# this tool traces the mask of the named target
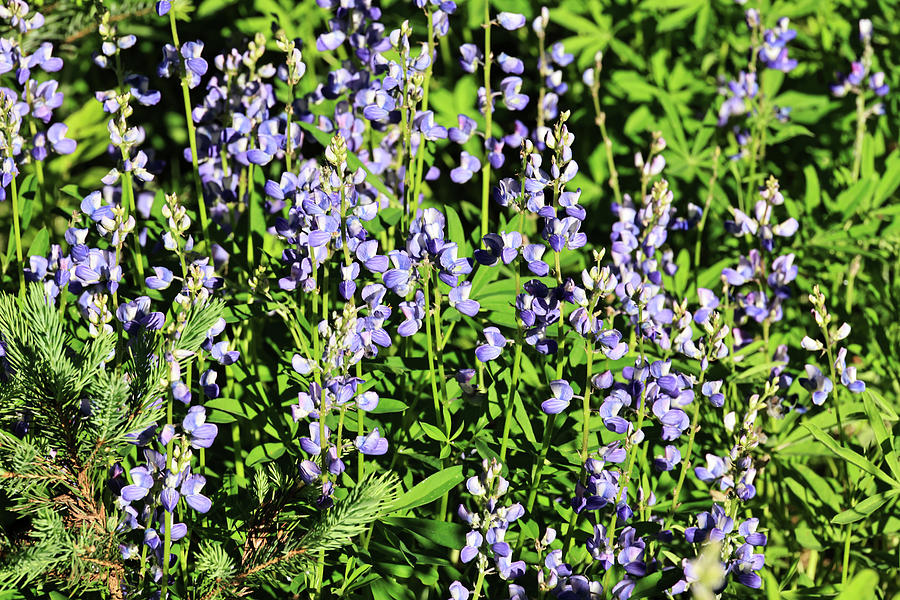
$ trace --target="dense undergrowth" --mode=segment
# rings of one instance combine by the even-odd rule
[[[900,234],[897,74],[899,10],[889,1],[739,2],[692,0],[562,0],[545,7],[522,0],[388,0],[103,2],[5,0],[0,10],[0,175],[3,294],[0,305],[0,598],[514,598],[895,598],[900,593],[899,264]]]

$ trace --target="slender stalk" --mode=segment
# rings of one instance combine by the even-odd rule
[[[212,248],[209,235],[209,224],[199,171],[197,149],[196,130],[191,112],[191,103],[189,87],[187,78],[182,75],[181,82],[182,95],[191,153],[191,160],[203,239],[206,246],[206,253],[212,261]],[[181,47],[177,31],[175,11],[169,11],[170,24],[173,42],[177,50]]]
[[[713,159],[713,172],[709,180],[707,194],[701,219],[698,227],[694,250],[694,259],[693,264],[695,268],[699,266],[700,260],[700,248],[712,200],[714,194],[715,184],[718,177],[719,161],[721,153],[721,148],[716,146]]]
[[[428,41],[429,63],[426,69],[423,82],[423,95],[421,105],[422,112],[427,111],[429,106],[429,94],[430,82],[432,77],[436,43],[434,34],[433,19],[433,15],[428,5],[425,10],[427,20],[428,34]],[[424,148],[426,141],[422,136],[420,143],[419,151],[416,157],[416,166],[414,183],[412,191],[412,196],[413,202],[418,202],[421,185],[423,180],[424,162]]]
[[[45,201],[45,179],[43,167],[43,161],[34,159],[33,164],[34,170],[38,185],[36,198],[42,210],[44,219],[44,224],[49,226],[49,211]],[[28,119],[29,126],[32,137],[37,136],[37,130],[34,119]],[[29,104],[33,99],[30,89],[27,93]]]
[[[610,174],[608,183],[613,191],[616,202],[621,204],[622,197],[618,179],[618,173],[615,164],[612,142],[608,134],[606,126],[606,113],[602,111],[599,99],[599,85],[600,63],[598,60],[595,65],[594,76],[594,82],[591,88],[592,99],[596,117],[595,122],[600,130],[601,136],[605,149],[608,169]]]
[[[485,572],[484,568],[479,568],[478,578],[477,578],[473,594],[473,600],[479,600],[481,593],[485,577]],[[486,0],[486,5],[488,1]]]
[[[532,468],[531,481],[526,503],[526,514],[531,514],[536,499],[537,491],[544,468],[547,454],[552,439],[555,422],[555,415],[547,415],[540,453]]]
[[[670,528],[672,519],[677,508],[680,495],[686,476],[687,472],[691,465],[691,458],[696,434],[699,429],[698,417],[700,401],[699,397],[694,397],[691,418],[691,429],[688,441],[687,449],[682,459],[681,467],[678,479],[673,495],[672,503],[669,509],[665,524],[663,530]],[[706,372],[702,370],[698,387],[702,389]]]
[[[509,439],[512,417],[512,411],[514,403],[521,369],[522,345],[521,335],[517,335],[517,340],[513,364],[512,379],[511,378],[504,414],[504,424],[499,455],[499,459],[501,463],[505,463],[506,452]]]
[[[827,324],[820,326],[824,339],[828,361],[830,377],[834,387],[834,405],[836,421],[838,426],[840,442],[842,446],[847,446],[840,411],[839,381],[836,373],[832,341]],[[841,581],[842,585],[846,584],[849,573],[850,546],[852,535],[852,523],[847,523],[844,528],[844,543],[842,561]],[[854,482],[850,481],[846,464],[841,460],[841,472],[845,496],[849,498],[853,494]]]
[[[246,256],[248,268],[248,272],[251,272],[254,262],[254,250],[253,241],[254,225],[253,218],[254,210],[253,212],[254,166],[252,162],[248,167],[247,194],[247,229]]]
[[[444,421],[444,414],[442,404],[440,399],[437,378],[435,370],[435,362],[432,326],[428,314],[430,306],[430,274],[423,278],[423,287],[424,299],[426,310],[425,320],[427,344],[427,356],[429,368],[429,376],[434,404],[435,416],[438,428],[447,435],[447,427]],[[448,494],[444,494],[442,498],[439,520],[443,521],[445,519],[448,500]]]
[[[865,126],[866,118],[865,101],[862,93],[858,93],[856,99],[856,129],[854,147],[854,160],[852,174],[852,182],[857,182],[860,175],[863,146],[865,134]]]
[[[627,465],[619,480],[619,487],[614,507],[618,506],[627,493],[627,489],[637,454],[636,449],[637,443],[630,443],[627,452]],[[641,391],[638,419],[634,433],[641,431],[646,413],[646,386]],[[607,531],[610,545],[614,545],[617,516],[617,512],[614,508]],[[644,339],[643,331],[639,331],[639,342],[640,364],[642,369],[646,362],[643,343]],[[603,577],[603,590],[609,590],[609,578],[614,569],[609,569]],[[643,307],[639,305],[638,323],[643,322]]]
[[[442,294],[440,288],[440,281],[437,270],[433,271],[434,283],[433,289],[434,303],[433,315],[435,344],[434,346],[436,351],[435,358],[438,369],[438,379],[444,410],[449,406],[449,395],[446,382],[447,381],[442,350],[447,340],[446,336],[442,336],[442,315],[441,311],[442,303]],[[449,439],[450,433],[450,424],[449,420],[445,418],[445,424],[447,428],[445,432]]]
[[[128,214],[137,214],[132,171],[126,171],[123,175],[122,202],[125,209],[127,219]],[[137,268],[139,283],[139,287],[143,285],[144,279],[144,269],[142,252],[139,240],[135,231],[134,236],[134,261]],[[185,278],[187,273],[184,273]]]
[[[167,593],[169,574],[169,557],[171,550],[172,513],[164,509],[165,530],[164,535],[164,544],[162,565],[161,598],[168,598]],[[170,438],[166,444],[166,463],[167,469],[171,474],[173,466],[172,448],[174,439]],[[172,425],[173,421],[173,395],[169,392],[167,400],[167,424]]]
[[[25,288],[24,267],[20,225],[18,193],[16,178],[14,176],[11,180],[11,189],[13,218],[14,234],[16,246],[17,267],[20,289],[20,297],[25,298]]]
[[[590,433],[590,398],[593,385],[591,381],[592,373],[594,349],[592,341],[586,341],[585,346],[585,351],[587,355],[587,362],[585,380],[585,385],[583,393],[583,407],[582,416],[583,420],[582,427],[582,438],[581,455],[583,464],[588,458],[588,448]]]
[[[484,56],[485,119],[485,141],[490,142],[492,134],[492,96],[490,76],[492,59],[491,46],[491,25],[489,0],[484,0],[484,27],[485,31]],[[482,170],[482,192],[480,237],[482,238],[488,233],[489,217],[489,200],[491,168],[487,155],[485,155]]]

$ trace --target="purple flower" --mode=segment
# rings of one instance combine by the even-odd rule
[[[217,434],[217,425],[205,422],[206,412],[203,406],[195,405],[190,408],[182,423],[182,427],[190,436],[190,444],[194,449],[205,448],[210,448]]]
[[[339,47],[347,37],[341,30],[337,30],[321,34],[316,41],[316,48],[319,52],[332,51]]]
[[[458,127],[452,127],[448,130],[448,134],[451,141],[461,145],[467,142],[476,129],[477,123],[465,114],[458,114]]]
[[[222,365],[227,366],[235,363],[239,359],[240,353],[236,350],[229,350],[228,342],[224,341],[220,341],[212,346],[210,353],[213,358]]]
[[[460,64],[464,71],[470,73],[474,73],[481,58],[481,51],[473,44],[467,43],[460,46],[460,52],[461,56],[460,60]]]
[[[204,43],[199,40],[197,41],[184,43],[181,49],[181,53],[185,60],[186,72],[189,77],[189,87],[194,88],[198,86],[201,78],[208,70],[208,62],[200,56],[204,47]]]
[[[146,284],[150,289],[159,290],[167,289],[171,284],[174,278],[174,274],[168,269],[164,267],[152,267],[153,273],[155,274],[146,278]]]
[[[481,163],[477,158],[462,150],[460,158],[460,166],[451,170],[450,176],[452,181],[456,183],[464,183],[470,180],[474,174],[481,169]]]
[[[458,286],[451,289],[449,293],[449,302],[451,306],[455,308],[460,312],[468,316],[473,317],[480,311],[480,305],[477,301],[469,299],[472,285],[470,282],[461,282]]]
[[[164,16],[170,11],[171,7],[171,3],[167,0],[161,0],[156,3],[156,11],[159,16]]]
[[[708,453],[706,455],[706,467],[695,467],[695,475],[701,480],[710,484],[720,480],[720,486],[723,491],[733,486],[733,481],[728,477],[729,465],[721,457]]]
[[[501,81],[500,86],[505,106],[512,111],[516,111],[523,110],[527,105],[529,101],[529,97],[525,94],[521,94],[522,78],[515,76],[508,76]]]
[[[574,395],[574,393],[569,383],[564,380],[556,380],[550,382],[550,386],[553,397],[541,403],[542,411],[546,414],[558,414],[567,409]]]
[[[449,590],[451,596],[449,600],[468,600],[470,595],[469,590],[458,581],[454,581],[450,586]],[[463,560],[464,563],[468,561]]]
[[[721,408],[724,403],[724,394],[721,393],[721,388],[724,381],[718,380],[713,381],[704,382],[701,392],[704,397],[707,397],[712,405],[717,408]]]
[[[143,466],[139,466],[131,469],[129,473],[134,484],[123,487],[121,493],[123,500],[130,502],[144,498],[149,492],[154,485],[155,481],[147,467]]]
[[[521,75],[524,70],[524,63],[519,59],[506,54],[505,52],[501,52],[501,54],[497,57],[497,61],[502,70],[506,73],[517,75]]]
[[[205,477],[201,475],[190,475],[188,469],[188,475],[181,485],[180,492],[189,506],[200,513],[207,513],[212,505],[210,499],[200,493],[200,491],[206,483]]]
[[[817,405],[822,405],[825,401],[833,388],[833,384],[829,378],[825,377],[821,371],[816,367],[806,363],[805,368],[807,378],[799,378],[799,382],[803,387],[812,392],[812,402]]]
[[[369,455],[382,455],[386,453],[388,449],[388,440],[380,435],[379,429],[376,426],[370,433],[365,436],[359,436],[356,438],[355,445],[362,454]]]
[[[76,141],[65,137],[68,127],[62,123],[54,123],[47,131],[47,138],[56,153],[62,155],[72,154],[76,148]]]
[[[500,12],[497,16],[497,21],[502,28],[511,31],[516,30],[522,27],[526,24],[526,17],[521,14],[509,12]]]
[[[494,327],[486,327],[483,332],[487,341],[486,345],[477,346],[475,354],[479,361],[484,362],[488,362],[494,360],[500,356],[503,348],[508,341],[500,332],[498,328]]]
[[[466,544],[460,552],[460,559],[463,563],[467,563],[476,557],[483,542],[483,537],[481,533],[473,530],[466,534]]]
[[[212,399],[218,398],[220,393],[219,385],[216,383],[217,375],[216,371],[212,369],[207,369],[201,374],[199,382],[206,396]]]
[[[654,467],[661,471],[670,471],[681,462],[682,457],[680,452],[674,445],[667,445],[664,450],[664,455],[655,458],[653,462]]]

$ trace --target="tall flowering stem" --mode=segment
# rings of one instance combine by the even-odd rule
[[[198,165],[196,130],[191,111],[192,104],[190,99],[189,84],[187,77],[183,76],[180,82],[191,153],[192,169],[203,237],[206,247],[206,253],[212,260],[212,247],[209,234],[209,223]],[[175,11],[169,10],[169,18],[173,42],[176,49],[181,47],[177,31]],[[248,184],[253,186],[252,181]]]
[[[694,398],[690,422],[690,430],[687,448],[683,456],[681,463],[681,467],[676,485],[672,498],[672,503],[669,509],[663,529],[668,529],[671,525],[676,509],[677,511],[680,496],[687,473],[688,469],[692,467],[692,456],[695,440],[696,433],[700,429],[698,420],[699,414],[699,407],[701,403],[700,398]],[[701,371],[698,388],[702,389],[706,373],[706,370]]]
[[[721,148],[716,146],[713,157],[713,172],[709,180],[707,194],[703,211],[698,227],[694,250],[694,260],[693,265],[699,268],[700,260],[700,248],[714,192],[717,179],[721,153]]]
[[[599,78],[602,68],[602,51],[598,51],[595,57],[595,64],[593,70],[589,71],[590,75],[589,83],[595,114],[595,122],[600,131],[602,140],[604,145],[609,173],[609,184],[614,193],[615,201],[620,205],[622,201],[622,197],[618,179],[618,173],[615,164],[612,143],[607,131],[606,124],[607,115],[601,108],[599,97]]]
[[[491,31],[490,4],[489,0],[484,0],[484,27],[485,31],[484,56],[484,67],[483,65],[485,96],[485,126],[484,139],[490,142],[492,135],[492,114],[493,104],[490,79],[492,59],[491,44]],[[481,224],[480,237],[488,234],[491,167],[490,161],[485,157],[482,169],[482,191],[481,214]]]
[[[444,434],[445,438],[449,438],[449,429],[444,419],[443,406],[439,392],[438,379],[435,368],[434,339],[431,320],[427,314],[431,307],[430,300],[430,273],[423,278],[424,303],[426,312],[424,316],[426,331],[427,354],[429,369],[429,377],[434,404],[435,415],[437,426]],[[442,498],[439,517],[442,522],[446,517],[446,512],[449,499],[448,493],[445,493]],[[427,265],[425,269],[431,269]]]
[[[132,171],[126,171],[123,175],[122,202],[125,209],[124,218],[126,221],[129,214],[133,214],[137,213],[136,206]],[[143,258],[140,241],[135,237],[134,252],[134,261],[137,268],[138,277],[142,282],[144,279],[144,271]],[[186,271],[184,265],[184,259],[182,255],[181,259],[183,271]]]
[[[428,36],[428,45],[429,61],[425,71],[422,87],[423,92],[421,104],[421,110],[423,113],[428,111],[429,103],[429,92],[430,84],[433,72],[433,67],[436,46],[433,14],[430,6],[426,5],[425,11],[427,20]],[[419,197],[423,177],[424,167],[424,150],[425,140],[423,136],[416,158],[416,163],[415,178],[412,193],[413,202],[417,202]]]
[[[504,422],[503,431],[499,455],[501,462],[505,462],[506,452],[508,444],[512,418],[512,411],[516,396],[518,381],[520,377],[523,341],[520,338],[515,345],[515,352],[513,364],[512,378],[510,384],[507,400],[504,412]],[[517,337],[521,338],[521,332]]]
[[[864,141],[865,137],[867,113],[865,106],[865,99],[862,94],[858,94],[855,101],[856,111],[856,123],[854,147],[854,159],[852,171],[852,180],[854,183],[859,180]]]
[[[12,209],[13,213],[14,235],[15,239],[20,291],[20,296],[25,298],[25,286],[24,267],[20,226],[18,194],[16,178],[12,176],[11,181]]]

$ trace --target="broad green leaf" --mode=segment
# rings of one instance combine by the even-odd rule
[[[38,232],[33,239],[30,247],[26,256],[46,256],[49,250],[50,244],[49,233],[46,227],[42,227]]]
[[[462,465],[456,465],[433,474],[417,484],[397,499],[393,513],[407,511],[434,501],[463,481]]]
[[[829,435],[814,425],[809,423],[802,424],[812,435],[817,440],[837,456],[846,460],[859,468],[865,472],[883,481],[896,488],[900,488],[900,483],[879,469],[864,457],[852,450],[841,446]]]
[[[381,397],[376,408],[366,412],[373,414],[382,414],[402,412],[406,410],[409,406],[398,400]]]
[[[436,441],[441,442],[446,442],[447,439],[443,431],[442,431],[437,427],[428,423],[422,422],[417,423],[425,432],[428,437]]]
[[[245,463],[248,467],[274,460],[280,457],[286,450],[285,446],[280,442],[268,442],[255,446],[248,454]]]
[[[839,524],[846,524],[855,522],[861,520],[882,507],[887,502],[893,497],[900,493],[900,490],[897,489],[887,492],[880,493],[865,499],[854,506],[841,512],[832,519],[832,523]]]
[[[846,585],[836,600],[860,600],[864,598],[873,598],[873,591],[877,588],[879,581],[879,577],[877,572],[871,569],[865,569],[854,576]]]

